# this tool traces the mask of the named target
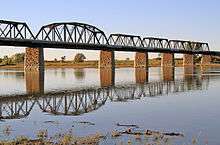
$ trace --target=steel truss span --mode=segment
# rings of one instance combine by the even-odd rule
[[[26,23],[20,22],[14,22],[10,21],[0,20],[0,46],[20,46],[25,47],[48,48],[74,49],[95,50],[123,51],[144,52],[150,52],[173,53],[201,54],[212,55],[219,55],[220,57],[220,52],[216,51],[210,51],[208,43],[198,42],[194,41],[176,40],[170,40],[162,38],[146,37],[142,39],[140,36],[129,35],[125,34],[111,34],[108,38],[103,31],[94,26],[88,24],[73,22],[69,23],[65,22],[61,23],[54,23],[46,25],[41,27],[38,33],[34,35],[31,30]]]

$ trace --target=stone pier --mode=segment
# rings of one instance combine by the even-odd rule
[[[211,63],[211,56],[209,55],[202,55],[201,61],[201,65],[205,65],[204,66],[212,64]]]
[[[25,71],[40,71],[44,70],[44,57],[43,48],[26,48],[25,59],[25,63],[24,67]]]
[[[183,57],[183,66],[187,66],[194,65],[194,55],[190,54],[184,54]]]
[[[148,53],[136,52],[135,55],[134,65],[135,71],[135,75],[136,83],[138,83],[142,84],[148,81]]]
[[[143,68],[141,69],[145,68],[143,69],[148,69],[148,53],[144,53],[136,52],[135,55],[134,68]]]
[[[115,68],[114,51],[105,51],[101,50],[100,52],[100,56],[99,67],[101,69],[113,69]]]
[[[161,66],[164,67],[174,67],[174,54],[166,53],[162,53],[161,60]]]
[[[44,71],[25,71],[26,87],[26,91],[28,94],[39,93],[43,93],[44,91]]]
[[[115,60],[114,51],[107,51],[101,50],[100,53],[99,69],[100,73],[100,83],[101,87],[105,87],[114,85],[115,79]]]

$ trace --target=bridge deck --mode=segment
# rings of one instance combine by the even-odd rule
[[[128,46],[112,45],[100,44],[96,44],[76,43],[61,42],[47,41],[40,40],[22,39],[16,39],[4,38],[0,38],[0,46],[12,46],[27,47],[46,48],[68,49],[73,49],[92,50],[105,50],[118,51],[137,52],[145,52],[164,53],[170,53],[189,54],[202,54],[207,55],[220,56],[220,52],[218,51],[214,51],[194,50],[175,49],[165,48],[158,48],[146,47]]]

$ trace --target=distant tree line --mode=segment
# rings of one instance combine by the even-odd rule
[[[21,63],[24,63],[25,55],[25,53],[17,53],[13,55],[9,57],[10,56],[6,55],[1,58],[0,59],[0,65],[13,65]],[[81,62],[85,62],[84,61],[86,58],[84,54],[82,53],[77,53],[73,59],[73,62],[77,63]],[[62,56],[60,59],[61,62],[65,62],[66,60],[66,56]],[[53,60],[56,62],[59,60],[56,58]]]
[[[0,58],[0,65],[11,65],[16,64],[23,63],[25,58],[25,53],[17,53],[15,54],[10,57],[7,55],[3,56],[3,58]]]
[[[86,58],[84,54],[82,53],[77,53],[74,58],[73,61],[73,62],[77,63],[82,62],[84,62]],[[60,59],[60,62],[65,62],[66,60],[66,56],[62,56]],[[53,61],[58,62],[58,59],[56,58],[53,59],[55,60]]]

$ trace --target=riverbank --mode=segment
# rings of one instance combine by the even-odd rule
[[[89,60],[91,61],[87,61],[76,63],[72,61],[59,62],[51,61],[45,61],[45,68],[77,68],[98,68],[98,66],[99,62],[96,60]],[[134,61],[132,60],[116,60],[115,63],[115,67],[118,68],[124,68],[133,67],[134,65]],[[24,64],[22,63],[18,64],[10,65],[0,65],[0,68],[5,69],[22,69],[24,68]],[[161,60],[159,59],[150,59],[149,62],[149,67],[160,67],[161,65]],[[178,67],[182,67],[183,62],[180,58],[179,60],[175,60],[175,66]],[[220,67],[220,64],[218,64],[214,63],[214,64],[207,65],[210,67]],[[195,65],[199,65],[201,64],[197,64]]]

